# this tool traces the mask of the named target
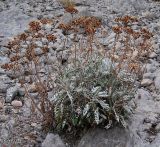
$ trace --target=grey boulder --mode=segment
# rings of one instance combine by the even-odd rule
[[[116,127],[108,130],[103,129],[99,129],[99,128],[89,131],[80,141],[78,145],[78,147],[134,147],[134,144],[129,131],[123,128]]]
[[[56,134],[49,133],[46,137],[42,144],[42,147],[65,147],[65,146],[60,137],[58,136],[60,135],[54,135]]]

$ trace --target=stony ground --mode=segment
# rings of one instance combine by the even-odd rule
[[[127,14],[136,16],[142,21],[141,26],[147,26],[154,34],[154,42],[155,40],[154,50],[145,66],[146,68],[146,73],[144,73],[143,78],[139,86],[136,97],[134,101],[135,109],[133,116],[131,118],[131,122],[129,129],[133,143],[132,144],[133,147],[160,147],[160,3],[147,0],[106,0],[96,0],[80,1],[76,0],[76,4],[78,8],[82,13],[87,15],[90,14],[101,18],[108,29],[113,25],[113,19],[118,16],[126,15]],[[33,114],[30,110],[31,103],[29,99],[24,96],[24,90],[15,85],[16,81],[12,77],[12,76],[0,68],[0,146],[12,146],[21,147],[40,146],[46,136],[41,129],[41,124],[38,116]],[[53,0],[0,0],[0,50],[1,54],[0,59],[0,64],[7,63],[8,59],[4,53],[7,48],[4,47],[8,39],[19,33],[24,31],[26,29],[28,22],[35,19],[45,17],[52,18],[55,16],[62,16],[62,21],[68,21],[68,15],[64,14],[63,8],[59,5],[57,1]],[[96,140],[99,141],[98,137],[102,139],[105,136],[103,131],[95,131],[101,134],[96,137],[97,133],[92,133],[91,137],[85,137],[81,142],[79,146],[94,147]],[[11,96],[18,91],[20,95],[11,100]],[[64,144],[58,139],[60,138],[51,135],[50,137],[56,138],[61,146]],[[104,143],[98,146],[107,146],[107,142],[102,142]],[[42,146],[50,147],[49,144],[45,146],[46,140]],[[126,147],[131,147],[131,145],[126,145]],[[19,106],[18,110],[16,106]],[[124,132],[120,132],[120,134]]]

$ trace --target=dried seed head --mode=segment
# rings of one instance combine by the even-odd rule
[[[54,41],[58,38],[52,34],[49,34],[46,36],[47,40],[51,42],[52,41]]]
[[[39,21],[43,24],[49,24],[53,23],[53,20],[51,19],[43,18]]]
[[[43,53],[45,53],[49,52],[49,48],[47,47],[43,47],[42,49]]]
[[[10,58],[10,60],[11,62],[18,61],[20,58],[21,57],[17,55]]]
[[[37,32],[39,33],[36,33],[31,37],[36,38],[40,38],[44,37],[44,34]]]
[[[19,40],[25,41],[28,37],[28,34],[24,33],[23,33],[18,36]]]
[[[13,69],[14,65],[12,64],[7,63],[3,65],[0,67],[7,70],[9,70]]]
[[[32,31],[36,31],[36,32],[42,29],[41,28],[40,22],[36,21],[33,21],[29,23],[30,30]]]
[[[15,46],[19,46],[20,44],[20,40],[19,39],[15,37],[13,40],[8,43],[7,48],[11,49],[12,48]]]
[[[137,63],[131,63],[128,65],[130,70],[133,71],[138,72],[140,68],[140,65]]]
[[[92,35],[96,32],[96,29],[93,27],[86,27],[85,30],[86,33]]]
[[[74,6],[69,6],[65,8],[64,8],[66,12],[73,14],[79,13],[77,12],[79,11],[75,8],[74,7]]]
[[[112,26],[112,31],[113,29],[114,33],[118,34],[122,33],[122,28],[119,26],[114,26],[113,28]]]
[[[69,24],[65,24],[61,23],[58,27],[58,29],[61,29],[67,31],[72,29],[72,26]]]

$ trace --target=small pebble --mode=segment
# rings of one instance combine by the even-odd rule
[[[152,58],[156,58],[157,56],[158,55],[154,52],[152,52],[149,57]]]
[[[3,105],[4,106],[2,102],[0,102],[0,109],[3,109]]]
[[[143,79],[141,83],[141,86],[149,86],[154,82],[152,80],[148,79]]]
[[[22,105],[23,105],[21,101],[15,100],[13,101],[12,101],[11,105],[15,107],[22,107]]]

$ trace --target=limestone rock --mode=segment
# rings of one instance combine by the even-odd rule
[[[108,130],[102,129],[96,128],[98,129],[92,130],[85,135],[80,141],[78,145],[78,147],[134,147],[133,141],[129,132],[123,128],[116,127]]]
[[[22,105],[23,105],[21,101],[15,100],[11,102],[11,105],[15,107],[22,107]]]
[[[58,136],[60,135],[54,135],[56,134],[49,133],[46,137],[42,144],[42,147],[65,147],[65,146],[60,137]]]
[[[11,102],[13,98],[17,95],[18,91],[18,87],[16,86],[12,87],[11,86],[8,90],[7,88],[7,92],[5,102],[9,103],[10,102]]]
[[[157,90],[160,90],[160,76],[159,76],[155,78],[154,83]]]
[[[149,86],[154,82],[152,80],[148,79],[143,79],[141,82],[141,86]]]

